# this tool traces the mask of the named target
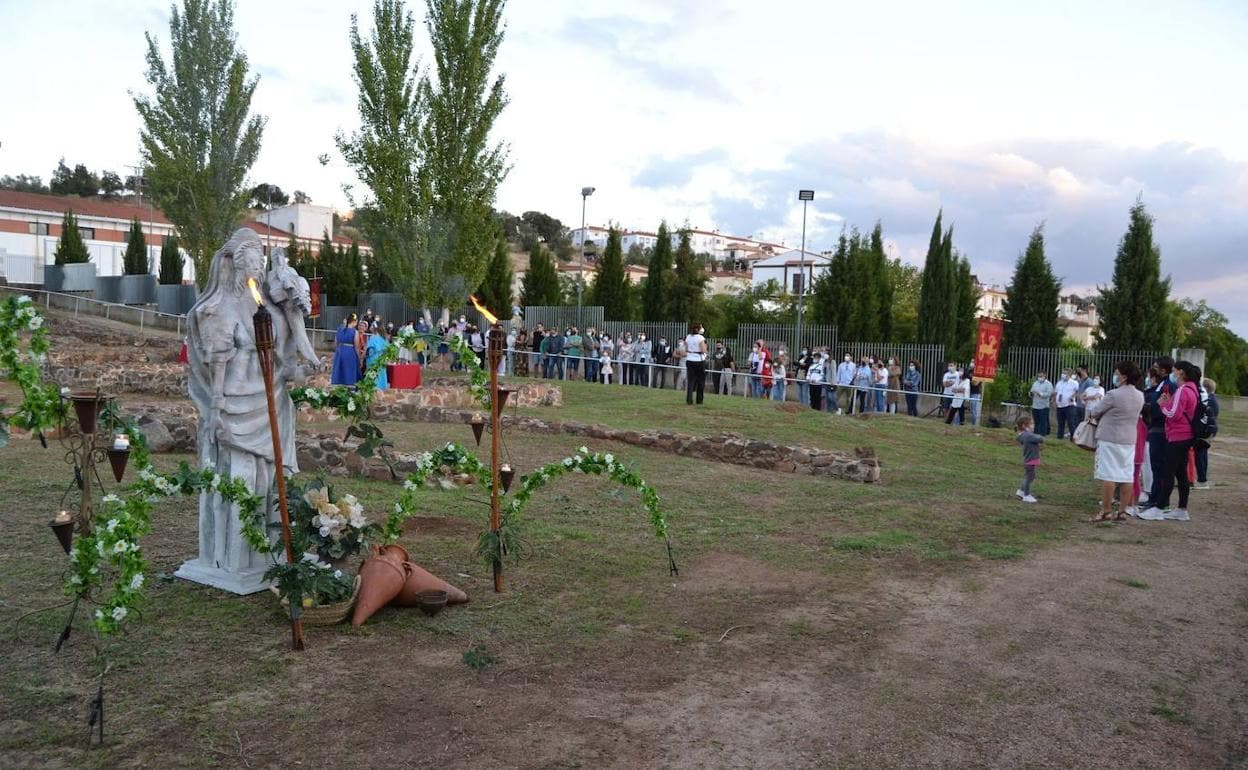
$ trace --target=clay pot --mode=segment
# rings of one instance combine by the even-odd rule
[[[374,546],[373,553],[376,556],[387,559],[401,565],[402,563],[410,560],[410,556],[405,548],[397,544]]]
[[[405,563],[407,578],[398,595],[394,598],[394,603],[400,606],[410,607],[419,605],[418,594],[429,591],[445,591],[447,596],[447,603],[451,604],[464,603],[468,601],[467,594],[425,570],[421,567],[409,561]]]
[[[358,627],[382,607],[390,603],[403,588],[408,576],[404,565],[381,555],[373,555],[362,564],[359,574],[361,585],[352,617],[352,627]]]
[[[424,591],[416,595],[417,605],[423,614],[431,617],[439,613],[446,605],[448,601],[448,596],[446,591]]]

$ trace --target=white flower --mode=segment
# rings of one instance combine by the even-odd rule
[[[409,492],[414,491],[418,488],[417,484],[410,479],[404,480],[404,489]]]
[[[368,523],[366,518],[360,513],[352,513],[349,520],[349,523],[352,528],[359,529],[363,529]]]
[[[211,470],[215,468],[213,461],[209,460],[204,460],[202,464],[202,470]]]
[[[106,530],[110,533],[114,531],[119,522],[116,518],[114,518],[109,520],[106,524]]]
[[[401,503],[395,502],[394,509],[395,513],[399,514],[403,514],[403,507]]]
[[[72,563],[76,563],[79,558],[79,552],[77,548],[75,548],[70,551],[69,558]]]
[[[105,553],[105,547],[103,542],[97,539],[96,544],[96,549],[99,555],[104,557]]]
[[[574,461],[570,458],[565,458],[561,463],[566,467],[571,467]]]
[[[36,315],[31,318],[28,324],[28,330],[33,331],[37,330],[42,326],[43,322],[42,317]]]
[[[614,458],[612,454],[608,453],[603,458],[605,462],[609,465],[613,464]]]
[[[336,579],[340,579],[344,576],[341,570],[335,570],[333,574]]]
[[[587,447],[583,445],[579,448],[578,452],[582,454],[587,454],[589,451]]]
[[[84,580],[78,575],[76,574],[71,576],[70,581],[71,585],[82,585]]]
[[[145,579],[143,573],[137,573],[130,582],[129,586],[130,590],[138,590],[144,583]]]
[[[356,404],[354,399],[348,399],[347,406],[348,413],[356,411]]]
[[[321,526],[318,531],[321,537],[329,537],[331,529],[327,526]]]
[[[141,480],[146,481],[154,481],[156,478],[156,476],[149,468],[145,467],[139,470],[138,476]]]
[[[123,606],[119,606],[114,608],[111,614],[113,619],[118,622],[120,622],[125,618],[129,611]]]
[[[102,503],[106,504],[120,502],[120,499],[114,494],[110,493],[103,496]]]
[[[118,540],[113,547],[112,551],[117,554],[122,554],[126,552],[129,548],[129,544],[124,540]]]
[[[103,611],[98,609],[95,612],[95,618],[98,620],[102,620],[104,616]]]
[[[210,482],[210,486],[214,491],[219,489],[222,479],[220,475],[215,472]]]
[[[33,304],[33,301],[29,295],[21,295],[17,298],[16,302],[19,307],[22,307]]]

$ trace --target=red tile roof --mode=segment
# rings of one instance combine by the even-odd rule
[[[125,201],[112,201],[99,198],[83,198],[75,196],[62,196],[6,190],[0,190],[0,207],[22,209],[63,215],[66,211],[71,210],[78,216],[86,216],[110,218],[128,221],[137,218],[144,222],[153,221],[168,225],[172,224],[159,209],[150,208]]]

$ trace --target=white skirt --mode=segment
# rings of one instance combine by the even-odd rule
[[[1101,481],[1117,483],[1131,483],[1134,479],[1134,460],[1135,450],[1134,445],[1112,443],[1099,441],[1095,451],[1094,478]]]

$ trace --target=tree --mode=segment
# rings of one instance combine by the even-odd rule
[[[62,222],[62,231],[54,253],[55,265],[59,266],[69,264],[87,263],[90,257],[78,227],[77,220],[71,209],[64,214]]]
[[[116,198],[120,192],[126,189],[125,185],[119,175],[111,171],[105,171],[100,175],[99,190],[100,194],[106,198],[111,199]]]
[[[675,253],[675,263],[669,295],[669,317],[674,320],[687,322],[700,319],[702,314],[707,277],[692,250],[688,230],[681,232],[680,241]]]
[[[50,186],[51,193],[58,195],[74,195],[84,197],[93,197],[99,192],[100,184],[100,179],[83,164],[76,164],[72,170],[67,166],[62,158],[53,174]]]
[[[875,327],[876,339],[883,341],[895,341],[893,325],[895,290],[893,276],[885,249],[881,222],[877,221],[870,236],[869,247],[866,263],[870,271],[871,285],[868,291],[877,297],[876,314],[872,322]]]
[[[1248,394],[1248,343],[1228,328],[1228,319],[1224,314],[1209,306],[1205,300],[1196,301],[1186,298],[1176,304],[1175,308],[1179,331],[1176,337],[1179,347],[1204,349],[1206,365],[1204,374],[1218,383],[1218,391],[1223,394]]]
[[[1147,212],[1141,198],[1137,200],[1130,210],[1128,229],[1120,242],[1115,260],[1111,287],[1101,287],[1101,303],[1098,307],[1100,318],[1096,335],[1098,348],[1122,351],[1153,351],[1169,349],[1173,341],[1173,318],[1166,308],[1171,284],[1169,277],[1161,279],[1160,252],[1153,242],[1153,219]]]
[[[372,250],[361,258],[356,256],[361,250],[357,240],[353,238],[351,247],[348,253],[353,262],[358,259],[362,261],[365,278],[365,289],[371,293],[389,293],[395,290],[394,285],[377,256],[376,251]]]
[[[486,275],[479,288],[477,294],[481,301],[501,319],[511,319],[513,273],[510,260],[510,253],[508,243],[500,228],[497,234],[493,255],[487,267]]]
[[[135,218],[131,224],[127,240],[127,246],[123,256],[123,269],[125,275],[144,275],[149,274],[149,269],[145,237],[142,231],[140,222]]]
[[[292,197],[294,204],[310,204],[312,201],[311,197],[306,193],[300,190],[295,190]]]
[[[340,249],[336,249],[325,231],[319,245],[316,260],[324,278],[324,290],[328,297],[328,304],[338,306],[354,306],[357,302],[357,296],[361,288],[352,261],[351,255]]]
[[[661,221],[658,231],[658,239],[650,257],[647,276],[642,293],[642,319],[648,321],[659,321],[668,320],[671,316],[669,289],[673,259],[671,241],[666,221]]]
[[[449,273],[471,288],[483,279],[493,234],[490,219],[497,188],[509,171],[507,146],[490,142],[493,125],[509,101],[504,90],[504,76],[490,77],[503,36],[502,0],[427,0],[426,25],[433,51],[433,69],[420,82],[421,101],[427,106],[427,116],[422,126],[420,147],[423,158],[419,180],[433,219],[439,226],[438,246],[449,256]],[[445,301],[460,301],[448,283],[441,295]]]
[[[1045,256],[1043,226],[1043,222],[1034,228],[1025,251],[1018,258],[1012,278],[1007,287],[1003,310],[1004,325],[1003,346],[1053,348],[1060,344],[1064,335],[1057,322],[1057,311],[1061,286]]]
[[[604,309],[604,320],[629,320],[629,287],[623,264],[620,231],[613,226],[609,230],[607,245],[600,260],[596,266],[594,282],[590,292],[590,304],[601,305]]]
[[[175,225],[195,268],[196,279],[201,288],[206,282],[212,254],[238,224],[251,190],[243,189],[243,181],[258,155],[265,121],[261,116],[248,116],[258,78],[248,78],[247,57],[237,49],[231,0],[184,0],[181,12],[175,5],[170,18],[171,59],[167,65],[152,33],[147,33],[146,80],[154,93],[132,96],[142,124],[140,135],[143,159],[151,185],[152,199]]]
[[[534,233],[551,247],[558,241],[566,236],[566,229],[560,220],[542,212],[534,211],[526,211],[521,215],[520,220],[531,228]]]
[[[289,201],[289,197],[279,186],[267,183],[261,183],[251,189],[248,198],[247,208],[255,210],[266,210],[287,205]]]
[[[560,304],[560,285],[554,264],[549,254],[540,243],[535,243],[530,252],[529,265],[522,281],[521,304],[525,306],[548,306]]]
[[[911,343],[916,340],[918,331],[918,310],[922,278],[921,272],[916,266],[904,263],[899,258],[890,260],[887,270],[890,276],[890,282],[893,289],[892,322],[889,336],[891,340],[900,343]]]
[[[176,236],[165,236],[160,255],[159,283],[163,285],[181,285],[183,276],[184,261],[179,248]]]
[[[836,326],[841,337],[845,339],[851,339],[845,330],[847,315],[851,299],[848,292],[848,287],[851,276],[849,236],[843,227],[827,269],[812,283],[810,319],[813,323]]]
[[[951,337],[951,323],[950,304],[952,300],[950,261],[952,228],[942,237],[942,211],[938,211],[924,264],[920,295],[917,338],[920,343],[943,344]]]
[[[312,259],[305,259],[296,236],[293,230],[289,235],[288,242],[285,248],[285,255],[289,265],[305,278],[312,274]]]
[[[358,242],[353,241],[350,247],[346,249],[345,253],[339,248],[339,260],[344,263],[354,291],[347,304],[356,304],[358,294],[370,290],[370,286],[367,282],[362,254]],[[383,276],[379,276],[376,285],[379,290],[385,287],[386,283]]]
[[[6,175],[0,178],[0,189],[7,189],[19,192],[44,193],[49,193],[50,189],[42,183],[42,178],[38,176],[30,176],[23,174],[15,176]]]
[[[969,259],[961,257],[956,260],[956,269],[954,286],[956,303],[952,336],[948,348],[948,357],[961,361],[971,360],[977,333],[977,324],[979,291],[972,273]]]

